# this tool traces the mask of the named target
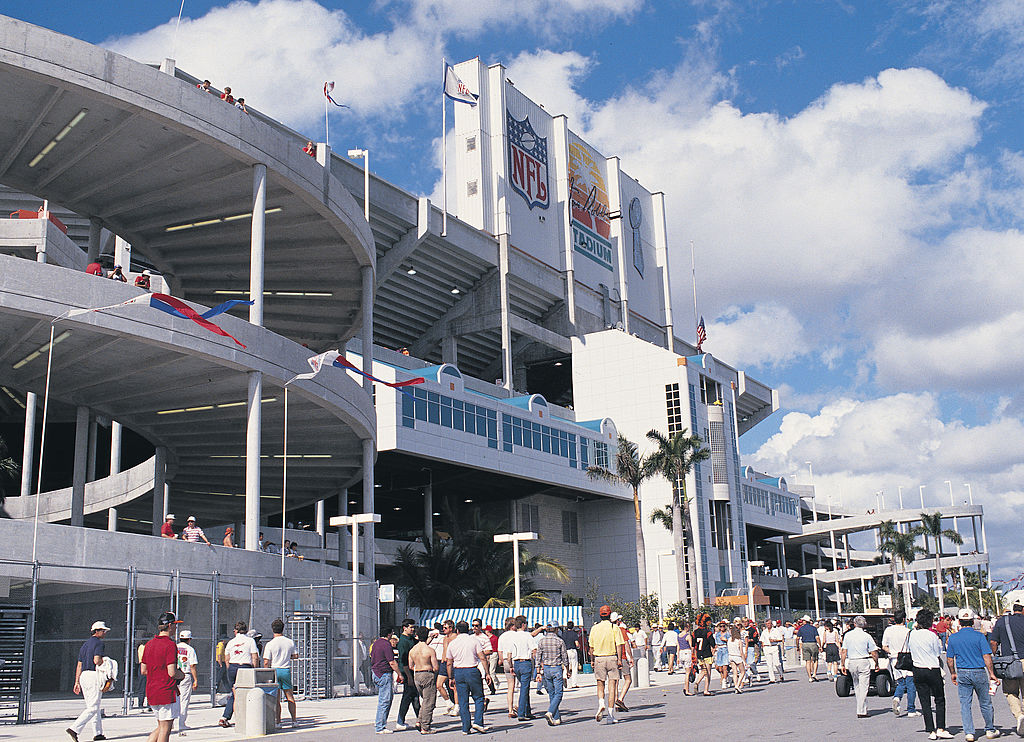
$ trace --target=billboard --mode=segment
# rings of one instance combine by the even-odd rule
[[[606,176],[606,161],[575,135],[570,134],[568,150],[568,180],[571,238],[574,252],[589,259],[608,271],[614,271],[614,255],[611,237],[611,213]]]

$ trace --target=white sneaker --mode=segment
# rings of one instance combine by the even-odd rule
[[[471,728],[481,734],[485,734],[489,731],[487,727],[473,723],[471,726]]]
[[[986,732],[986,738],[993,739],[997,738],[1001,736],[1001,732],[997,729],[993,729]]]
[[[913,712],[909,712],[905,715],[909,718],[918,717],[922,716],[921,712],[917,711],[911,711]]]
[[[1016,728],[1016,732],[1019,736],[1024,737],[1024,715],[1023,715],[1017,719]]]
[[[389,729],[385,728],[385,729],[378,731],[376,731],[376,734],[389,734],[393,733],[393,731]]]
[[[900,699],[894,697],[892,700],[892,710],[895,715],[898,716],[900,715]]]
[[[965,734],[965,742],[975,742],[975,736],[972,734]]]
[[[953,735],[945,729],[936,729],[935,734],[937,739],[953,739]]]
[[[395,731],[405,731],[409,729],[409,726],[405,724],[400,722],[395,722]]]

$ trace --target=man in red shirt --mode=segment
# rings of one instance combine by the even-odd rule
[[[168,742],[174,720],[179,717],[178,685],[175,677],[178,653],[176,644],[170,637],[172,626],[181,623],[172,612],[165,612],[158,618],[158,634],[145,645],[142,658],[142,672],[146,677],[146,695],[157,721],[157,726],[147,738],[147,742]]]
[[[177,539],[178,537],[173,528],[175,518],[174,514],[169,513],[165,517],[165,521],[161,527],[161,538]]]

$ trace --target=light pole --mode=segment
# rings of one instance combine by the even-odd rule
[[[536,540],[538,537],[536,532],[517,532],[519,533],[501,534],[494,535],[493,539],[495,543],[506,543],[511,542],[513,546],[514,570],[515,600],[515,611],[518,616],[521,607],[520,580],[519,542]]]
[[[959,572],[961,587],[961,594],[966,598],[966,589],[964,569],[962,565],[959,568]],[[945,480],[949,490],[951,504],[951,508],[956,508],[951,480]],[[959,534],[958,527],[958,518],[954,515],[953,520],[954,531]],[[961,546],[959,543],[955,543],[956,552],[958,557],[962,555]]]
[[[813,522],[817,522],[816,501],[816,493],[814,489],[813,471],[812,462],[809,461],[805,462],[808,467],[809,473],[810,485],[812,489],[811,502],[811,506]]]
[[[755,610],[753,596],[753,578],[752,571],[754,567],[762,567],[765,565],[764,561],[748,561],[747,565],[748,587],[748,619],[755,620]]]
[[[820,621],[820,612],[819,599],[817,587],[817,575],[828,571],[824,569],[813,569],[811,573],[814,594],[815,616],[816,621]]]
[[[350,516],[337,516],[330,519],[329,524],[336,527],[349,526],[352,530],[352,605],[351,609],[352,621],[352,668],[353,692],[357,692],[359,687],[358,678],[359,659],[358,644],[358,593],[359,563],[358,559],[359,537],[358,529],[360,524],[381,523],[381,516],[375,513],[363,513]]]
[[[369,225],[370,216],[369,195],[369,165],[368,161],[369,155],[368,150],[364,149],[351,149],[346,153],[350,159],[357,159],[362,158],[364,167],[364,216]]]

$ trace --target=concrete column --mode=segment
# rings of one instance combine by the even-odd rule
[[[160,536],[160,530],[164,519],[166,468],[166,448],[159,446],[155,449],[154,483],[152,501],[152,532],[154,536]]]
[[[320,538],[321,544],[321,548],[323,548],[325,544],[325,526],[326,522],[325,515],[325,500],[320,500],[316,502],[315,511],[315,529]]]
[[[251,231],[250,266],[250,299],[254,302],[249,311],[249,320],[251,324],[262,326],[263,319],[264,289],[265,220],[267,167],[263,164],[255,164],[253,168],[253,201]]]
[[[433,501],[432,482],[429,482],[424,488],[424,543],[432,542],[434,533],[433,522]]]
[[[499,234],[499,285],[501,330],[502,378],[503,386],[510,391],[513,387],[512,348],[510,310],[510,297],[508,275],[510,270],[509,263],[509,238],[508,233]]]
[[[347,559],[351,551],[350,544],[347,540],[348,527],[340,527],[338,530],[338,563],[339,567],[344,568],[348,563]],[[345,516],[349,515],[349,491],[347,488],[338,495],[338,511],[339,515]]]
[[[38,405],[37,396],[34,392],[27,392],[26,399],[21,479],[20,495],[24,497],[32,494],[33,473],[34,469],[36,417],[36,409]]]
[[[245,484],[245,549],[258,550],[260,522],[260,484],[262,373],[258,372],[248,372]],[[250,299],[254,302],[249,311],[249,320],[252,325],[263,326],[264,287],[265,222],[267,169],[265,164],[257,163],[253,168],[253,202],[251,228],[250,263]]]
[[[71,526],[84,526],[84,505],[87,468],[88,439],[89,427],[89,408],[80,405],[76,410],[76,425],[71,508]]]
[[[362,440],[363,486],[363,513],[375,513],[374,466],[375,453],[373,440],[369,438]],[[367,522],[364,526],[364,546],[363,551],[365,568],[364,572],[368,581],[373,582],[375,578],[375,524]]]
[[[91,218],[89,228],[87,258],[88,262],[97,262],[101,251],[101,224],[99,220]]]
[[[112,475],[119,473],[121,469],[122,425],[115,421],[111,421],[110,462],[109,473]],[[116,531],[118,522],[118,512],[117,508],[110,508],[108,511],[108,531]]]
[[[456,336],[452,335],[448,335],[443,337],[441,342],[442,362],[458,366],[458,340]]]
[[[95,481],[96,477],[96,456],[97,444],[98,422],[95,417],[90,417],[88,433],[89,434],[88,443],[86,481],[89,482]]]
[[[375,283],[372,266],[362,266],[360,270],[362,289],[361,303],[362,319],[361,339],[362,343],[362,369],[365,374],[373,374],[373,304]],[[372,398],[373,390],[373,382],[368,378],[364,376],[363,381],[364,388]]]
[[[261,409],[262,385],[262,374],[258,371],[248,372],[245,482],[245,548],[249,550],[258,550],[260,523]]]

